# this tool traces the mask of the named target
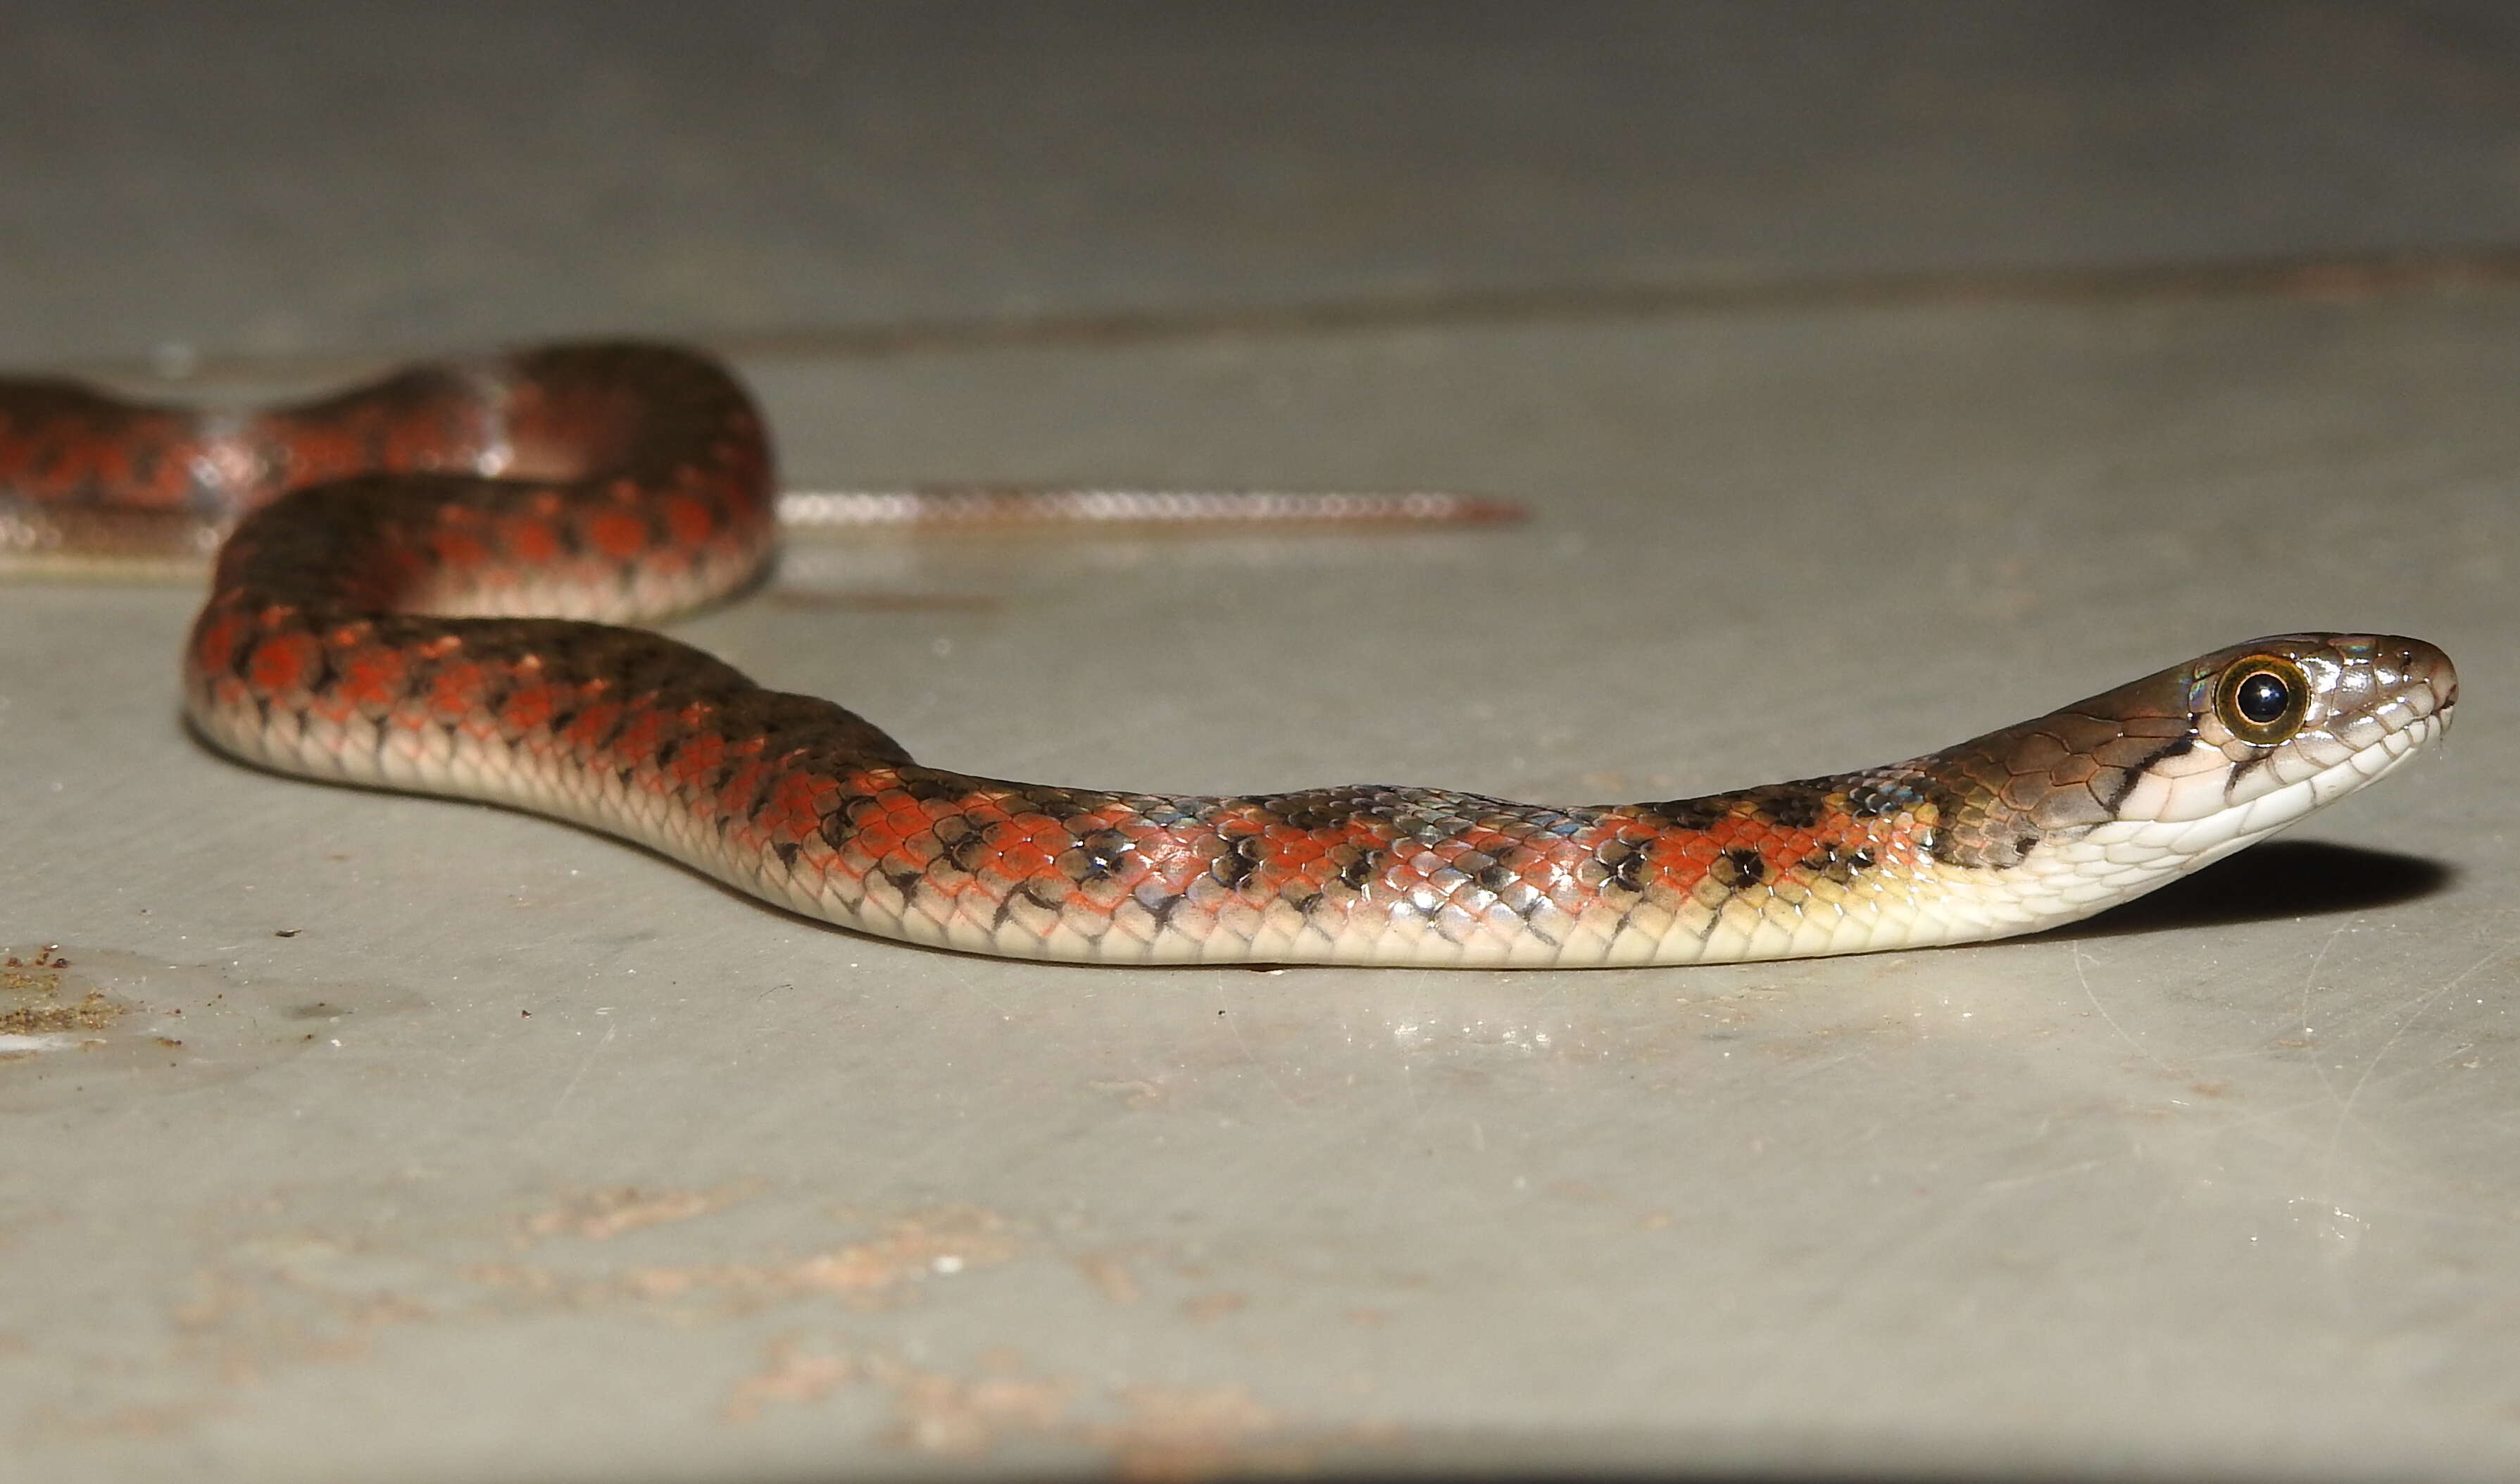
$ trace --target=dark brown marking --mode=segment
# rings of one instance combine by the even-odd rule
[[[1788,830],[1806,830],[1818,825],[1827,812],[1828,803],[1826,794],[1822,789],[1804,784],[1796,783],[1768,786],[1751,792],[1761,813],[1774,824]]]
[[[1721,794],[1664,801],[1642,806],[1642,811],[1658,817],[1675,829],[1690,832],[1704,832],[1732,814],[1732,796]]]
[[[1712,865],[1712,875],[1720,883],[1737,891],[1757,886],[1767,878],[1766,862],[1755,849],[1737,848],[1724,851]]]

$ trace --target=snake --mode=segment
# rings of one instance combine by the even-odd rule
[[[831,700],[763,688],[724,661],[644,625],[742,593],[776,560],[776,486],[766,420],[738,376],[705,353],[667,342],[565,342],[420,364],[314,400],[218,411],[133,400],[74,381],[0,381],[0,517],[68,529],[160,517],[229,527],[180,659],[184,712],[198,738],[236,760],[302,778],[486,801],[576,823],[644,845],[777,906],[870,935],[983,955],[1107,964],[1316,964],[1520,967],[1727,963],[1968,943],[2051,927],[2100,912],[2223,858],[2395,770],[2445,733],[2458,695],[2452,660],[2423,640],[2381,634],[2295,632],[2220,649],[2042,715],[1900,763],[1688,798],[1595,805],[1532,804],[1435,787],[1368,784],[1208,797],[1006,782],[923,763],[874,723]]]

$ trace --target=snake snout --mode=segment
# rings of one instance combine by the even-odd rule
[[[2403,636],[2383,635],[2338,643],[2337,652],[2349,661],[2367,668],[2371,682],[2355,710],[2363,715],[2380,714],[2392,720],[2391,730],[2414,721],[2432,720],[2437,731],[2446,731],[2459,695],[2455,666],[2444,650],[2426,641]]]
[[[2429,689],[2433,698],[2433,710],[2446,730],[2458,697],[2458,682],[2454,665],[2445,651],[2419,640],[2405,640],[2404,672],[2410,681],[2419,681]]]

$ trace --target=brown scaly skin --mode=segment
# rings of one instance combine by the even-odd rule
[[[122,405],[56,382],[0,393],[0,478],[66,508],[95,503],[122,477],[157,507],[271,501],[229,538],[185,656],[186,704],[201,735],[236,756],[292,773],[508,801],[645,841],[769,900],[869,931],[982,952],[1117,962],[1333,962],[1528,965],[1725,960],[1965,940],[2063,922],[2177,873],[2103,857],[2095,834],[2157,768],[2180,769],[2211,739],[2198,689],[2271,644],[2308,664],[2394,665],[2446,715],[2449,662],[2417,642],[2296,637],[2222,652],[1905,765],[1662,803],[1554,808],[1394,785],[1218,798],[1116,793],[992,781],[921,765],[878,728],[831,701],[763,690],[714,658],[656,634],[591,621],[687,608],[750,581],[773,545],[771,460],[760,418],[741,386],[716,363],[670,346],[556,346],[460,366],[420,368],[320,402],[224,421]],[[216,474],[188,489],[169,470]]]

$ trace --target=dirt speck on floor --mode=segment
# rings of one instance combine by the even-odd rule
[[[744,1422],[756,1419],[770,1403],[815,1403],[858,1379],[861,1368],[850,1357],[808,1348],[797,1335],[784,1335],[770,1341],[762,1367],[738,1381],[720,1410],[728,1421]]]
[[[691,1219],[735,1204],[754,1192],[755,1186],[731,1186],[712,1191],[659,1191],[631,1187],[619,1187],[570,1193],[550,1209],[525,1219],[523,1231],[534,1238],[569,1236],[602,1241],[640,1228]]]
[[[65,977],[71,962],[54,945],[0,955],[0,1036],[43,1036],[106,1030],[132,1009],[92,988],[79,995]]]

